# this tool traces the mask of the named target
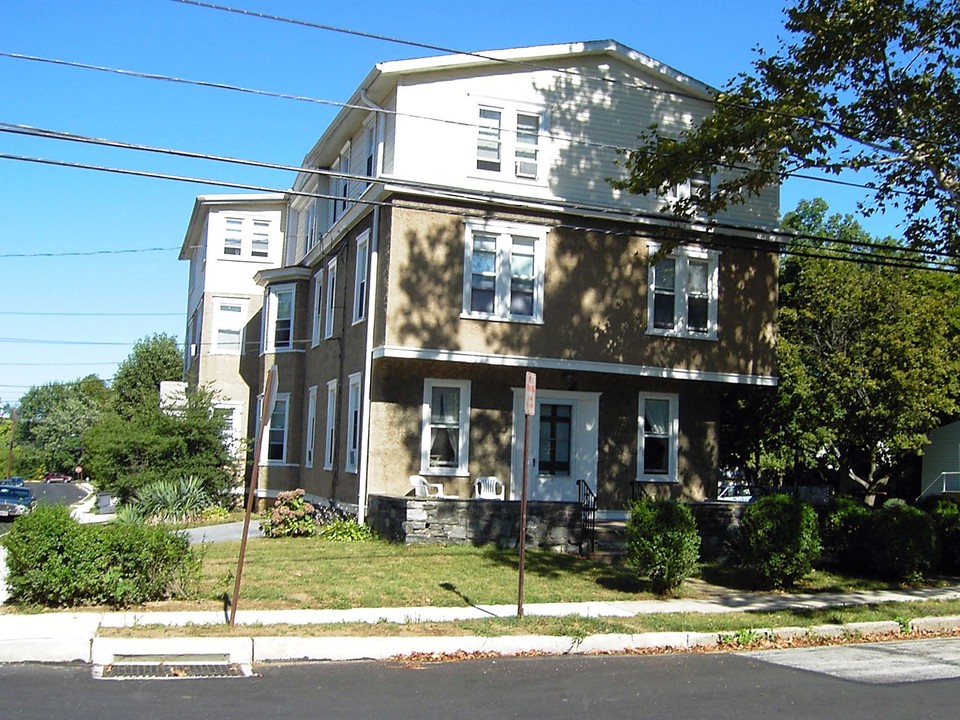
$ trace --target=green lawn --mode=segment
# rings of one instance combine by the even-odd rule
[[[462,546],[407,546],[376,541],[337,543],[316,539],[252,539],[248,545],[238,609],[331,608],[417,606],[463,606],[469,604],[513,604],[517,602],[517,552]],[[299,626],[253,626],[151,627],[148,622],[129,629],[104,629],[102,633],[115,636],[228,635],[477,635],[542,634],[580,637],[600,633],[633,633],[653,631],[732,632],[754,628],[832,624],[878,620],[905,620],[926,615],[960,615],[960,601],[925,601],[811,610],[803,609],[765,613],[661,614],[626,618],[534,617],[460,621],[447,623],[377,624],[346,624]],[[531,550],[526,557],[525,603],[655,599],[646,582],[626,568],[600,565],[576,556]],[[217,543],[204,546],[203,577],[198,601],[154,603],[150,609],[165,610],[222,608],[224,592],[232,595],[240,543]],[[736,570],[708,565],[681,589],[680,597],[701,597],[749,590],[748,579]],[[889,586],[816,571],[794,591],[809,592],[873,589]]]
[[[509,604],[517,602],[518,553],[487,547],[394,544],[378,541],[336,543],[315,538],[249,540],[241,590],[241,606],[252,608],[286,608],[341,609],[357,607],[436,606],[460,606],[466,604]],[[578,556],[553,552],[527,551],[524,601],[530,603],[655,599],[647,582],[625,567],[598,564]],[[223,594],[233,592],[240,543],[217,543],[204,546],[204,571],[200,591],[201,599],[215,603],[222,602]],[[707,597],[715,593],[750,591],[750,579],[737,569],[707,565],[700,568],[699,576],[681,587],[679,597]],[[845,591],[896,587],[881,582],[848,578],[819,570],[813,573],[793,590],[797,592]]]

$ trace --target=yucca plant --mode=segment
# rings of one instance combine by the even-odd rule
[[[154,481],[136,490],[131,504],[148,522],[182,522],[195,517],[211,504],[211,499],[203,486],[202,480],[196,476],[187,476],[174,480],[169,479]]]

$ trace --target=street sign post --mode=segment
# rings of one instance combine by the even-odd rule
[[[525,418],[523,456],[523,463],[519,531],[519,555],[518,596],[517,617],[522,619],[523,613],[525,562],[525,546],[527,503],[528,469],[528,448],[531,417],[536,414],[536,384],[537,378],[535,373],[527,372],[525,379],[524,412]]]

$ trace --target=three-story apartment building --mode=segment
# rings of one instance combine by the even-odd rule
[[[308,154],[289,197],[283,263],[255,273],[264,298],[261,370],[277,365],[280,388],[265,442],[259,488],[262,496],[297,487],[364,512],[369,494],[406,495],[412,473],[443,484],[447,493],[467,497],[477,476],[494,475],[506,482],[508,497],[518,498],[524,460],[524,377],[529,370],[537,375],[537,397],[526,454],[532,499],[576,500],[578,479],[596,491],[601,511],[617,514],[635,490],[699,500],[714,494],[718,478],[718,420],[728,390],[775,385],[776,252],[764,235],[778,220],[778,188],[773,187],[718,217],[680,226],[662,211],[665,196],[709,190],[710,178],[695,179],[646,198],[615,191],[606,180],[620,174],[616,154],[653,122],[680,131],[710,112],[711,88],[613,41],[601,41],[382,63],[373,69]]]

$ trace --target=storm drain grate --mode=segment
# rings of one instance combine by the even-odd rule
[[[101,679],[124,680],[163,680],[250,677],[252,673],[249,666],[233,663],[118,663],[94,668],[94,677]]]

